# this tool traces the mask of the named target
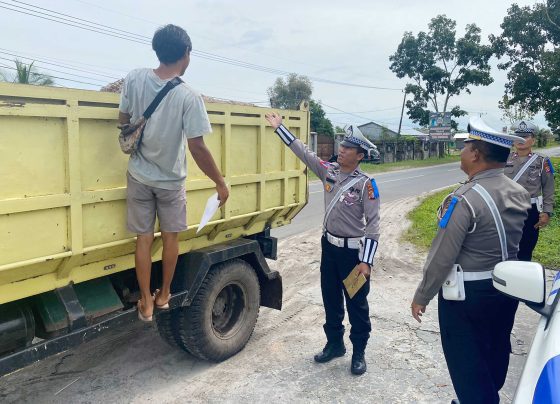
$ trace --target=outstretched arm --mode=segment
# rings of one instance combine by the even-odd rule
[[[280,138],[309,169],[311,169],[324,183],[328,168],[330,163],[323,161],[300,140],[295,137],[282,123],[282,117],[274,112],[265,115],[266,118]]]
[[[216,184],[216,188],[220,202],[220,207],[225,203],[229,196],[229,191],[221,174],[209,150],[205,144],[203,136],[196,137],[187,139],[189,149],[194,160],[198,167]]]

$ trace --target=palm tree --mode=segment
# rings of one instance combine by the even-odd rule
[[[0,81],[6,81],[23,84],[28,84],[44,86],[54,85],[54,79],[48,75],[41,73],[37,72],[34,66],[34,61],[29,64],[27,64],[18,59],[14,59],[15,67],[15,73],[11,78],[5,73],[0,72]]]

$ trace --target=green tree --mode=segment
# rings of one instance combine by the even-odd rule
[[[335,133],[345,133],[344,128],[337,125],[336,127],[335,125]]]
[[[0,73],[0,81],[5,81],[22,84],[28,84],[46,86],[53,85],[54,81],[51,77],[45,74],[37,72],[36,68],[33,66],[34,62],[27,64],[18,59],[14,59],[15,67],[15,73],[11,76],[6,73]]]
[[[536,146],[539,147],[546,147],[549,141],[553,139],[553,135],[550,130],[546,129],[539,129],[535,135],[536,139]]]
[[[317,132],[319,134],[324,134],[334,136],[334,131],[333,126],[330,120],[326,118],[325,113],[321,105],[320,100],[319,102],[312,100],[309,101],[310,121],[310,125],[311,131]]]
[[[408,115],[412,121],[418,123],[422,126],[427,126],[429,122],[429,112],[451,112],[452,116],[459,117],[467,113],[457,105],[450,107],[449,103],[451,98],[464,92],[471,94],[469,86],[490,85],[493,81],[490,72],[489,60],[493,53],[493,47],[481,44],[481,29],[474,24],[467,24],[463,38],[456,38],[456,22],[443,15],[439,15],[432,19],[428,26],[428,32],[419,32],[417,36],[410,32],[405,32],[403,38],[396,51],[390,58],[391,63],[390,68],[399,78],[408,78],[413,81],[405,86],[406,93],[412,94],[413,99],[406,102]],[[456,129],[458,124],[452,120],[452,126]]]
[[[312,92],[312,84],[309,78],[305,76],[300,76],[294,73],[292,73],[287,76],[285,81],[282,77],[277,78],[273,86],[268,89],[267,93],[269,97],[271,107],[275,108],[294,109],[298,109],[301,102],[310,100]]]
[[[507,123],[511,126],[515,122],[519,120],[530,120],[534,117],[534,113],[533,113],[519,104],[512,104],[508,96],[509,95],[504,95],[502,99],[498,102],[498,106],[502,111],[502,120]]]
[[[545,4],[538,2],[531,6],[520,7],[515,3],[508,9],[508,13],[501,24],[502,32],[500,36],[489,36],[498,56],[505,59],[497,67],[508,71],[505,92],[509,99],[510,104],[518,106],[535,114],[542,109],[554,133],[560,137],[560,84],[560,28],[560,0],[548,0]]]

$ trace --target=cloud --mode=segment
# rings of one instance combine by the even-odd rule
[[[273,32],[271,28],[262,28],[257,30],[251,30],[243,32],[240,38],[236,41],[231,44],[234,46],[239,46],[262,47],[273,38]]]
[[[389,69],[389,56],[394,53],[405,31],[427,31],[429,20],[439,14],[444,14],[457,21],[457,35],[462,36],[466,24],[475,22],[481,29],[483,38],[501,31],[499,26],[513,0],[426,0],[422,2],[406,0],[356,0],[349,2],[330,0],[285,0],[281,2],[214,0],[167,0],[164,7],[155,7],[149,2],[138,2],[131,9],[130,0],[112,0],[110,4],[100,0],[68,1],[62,6],[58,0],[39,0],[41,6],[131,32],[151,36],[156,26],[171,22],[183,26],[192,38],[195,49],[250,63],[325,79],[386,87],[403,88],[407,81],[397,78]],[[5,10],[0,13],[0,30],[9,41],[4,47],[24,52],[115,69],[130,69],[142,66],[157,66],[157,60],[150,47],[11,12]],[[209,95],[243,101],[266,100],[266,90],[276,79],[276,75],[242,68],[225,63],[194,56],[185,78],[198,90]],[[385,112],[365,114],[367,118],[380,120],[393,119],[402,104],[402,92],[347,87],[315,82],[313,97],[344,111],[367,111],[394,108]],[[494,83],[487,87],[474,87],[471,94],[452,98],[452,105],[458,104],[468,110],[484,112],[498,120],[502,116],[496,105],[504,92],[505,74],[493,68]],[[521,0],[520,5],[531,5],[535,0]],[[94,1],[104,7],[91,7]]]

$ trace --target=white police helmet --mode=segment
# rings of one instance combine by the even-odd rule
[[[372,142],[367,139],[356,125],[349,125],[344,129],[346,134],[343,141],[339,144],[346,147],[359,148],[363,149],[368,155],[370,150],[371,149],[375,149],[376,147]]]
[[[490,127],[479,117],[476,116],[470,118],[467,130],[469,134],[465,142],[474,140],[478,140],[490,143],[507,148],[511,148],[514,142],[521,143],[525,143],[525,139],[521,137],[500,132]]]

